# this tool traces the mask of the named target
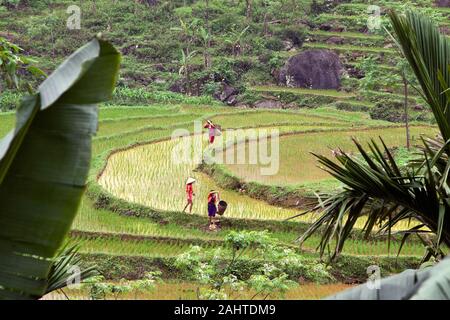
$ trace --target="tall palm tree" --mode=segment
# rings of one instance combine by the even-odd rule
[[[355,140],[356,145],[361,157],[353,157],[341,150],[335,152],[336,161],[320,155],[315,155],[324,169],[345,185],[339,193],[321,195],[319,203],[313,206],[310,211],[317,212],[321,215],[300,238],[301,243],[321,228],[323,232],[319,246],[321,254],[334,242],[331,259],[336,258],[342,249],[357,220],[365,216],[366,222],[363,230],[367,236],[379,225],[378,232],[390,235],[393,227],[403,220],[416,221],[414,226],[403,232],[402,245],[409,235],[430,232],[436,235],[433,245],[427,255],[439,253],[439,245],[443,243],[450,247],[450,193],[449,178],[450,164],[449,160],[450,152],[450,93],[449,89],[450,77],[450,39],[442,35],[430,19],[415,12],[407,12],[404,16],[392,11],[389,14],[395,35],[395,40],[414,72],[420,86],[418,90],[430,107],[436,119],[440,132],[438,137],[422,137],[423,153],[420,159],[403,171],[397,164],[392,154],[381,138],[381,144],[372,141],[368,146],[369,152]]]

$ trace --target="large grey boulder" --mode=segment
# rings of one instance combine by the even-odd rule
[[[343,68],[338,55],[332,51],[328,50],[307,50],[288,59],[286,63],[279,73],[278,80],[280,84],[292,87],[319,89],[338,89],[340,85],[341,76]]]

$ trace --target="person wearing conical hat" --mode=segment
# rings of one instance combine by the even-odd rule
[[[187,203],[183,210],[183,214],[185,212],[189,205],[189,213],[192,213],[193,201],[193,196],[195,196],[195,194],[193,190],[193,183],[197,182],[196,181],[195,179],[190,177],[190,178],[187,179],[186,184],[186,189]]]

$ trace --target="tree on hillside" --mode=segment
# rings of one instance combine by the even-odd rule
[[[186,93],[190,96],[192,92],[191,87],[190,70],[191,60],[195,57],[196,51],[189,52],[184,50],[181,50],[181,55],[180,64],[181,66],[179,70],[179,74],[184,76],[185,83],[186,87]]]
[[[201,33],[201,37],[203,41],[204,45],[204,56],[205,68],[208,69],[211,67],[211,58],[209,52],[209,51],[211,47],[211,27],[210,23],[209,4],[209,0],[205,0],[205,13],[204,20],[205,28],[202,28]]]
[[[414,75],[406,59],[402,58],[397,63],[396,67],[399,71],[403,83],[404,105],[405,128],[406,130],[406,145],[407,149],[410,149],[410,138],[409,117],[409,106],[408,102],[409,92],[409,86],[416,88],[418,84]]]
[[[211,58],[209,53],[210,41],[211,36],[207,29],[200,27],[198,31],[199,37],[203,45],[203,49],[204,65],[205,69],[209,69],[211,66]]]
[[[252,20],[253,8],[253,0],[248,0],[244,1],[246,2],[246,17],[248,21],[250,21]]]
[[[195,55],[197,51],[192,51],[192,47],[196,38],[196,33],[198,29],[199,21],[198,19],[193,19],[189,22],[187,22],[181,18],[179,19],[180,27],[173,27],[172,30],[179,31],[182,37],[184,45],[180,61],[180,66],[179,73],[184,75],[185,84],[187,94],[191,95],[190,72],[190,63],[192,59]]]
[[[243,38],[249,28],[249,26],[248,26],[241,30],[234,30],[228,33],[227,37],[224,41],[229,44],[231,45],[232,49],[231,48],[233,56],[238,56],[242,54],[243,52]]]
[[[364,74],[364,76],[359,82],[359,88],[363,94],[366,93],[370,95],[369,91],[379,90],[380,86],[385,90],[392,92],[403,87],[404,100],[403,105],[406,133],[406,147],[410,149],[409,117],[408,107],[409,87],[417,87],[418,84],[414,75],[407,61],[404,57],[398,57],[395,69],[391,72],[387,72],[379,67],[379,64],[372,55],[363,59],[357,64],[357,68],[361,70]]]
[[[450,245],[450,206],[448,202],[450,195],[450,111],[448,107],[450,103],[450,39],[441,34],[431,20],[412,11],[403,16],[391,11],[389,15],[397,41],[420,85],[420,93],[432,110],[440,133],[438,137],[423,137],[422,156],[405,168],[399,168],[389,148],[381,140],[381,147],[373,140],[369,145],[369,153],[355,140],[360,157],[352,156],[341,150],[335,151],[335,161],[319,154],[315,155],[324,169],[341,182],[344,186],[343,190],[336,193],[320,195],[320,202],[309,211],[320,212],[320,216],[301,237],[302,243],[319,229],[323,230],[322,236],[319,246],[321,254],[335,241],[334,248],[330,258],[334,259],[339,255],[357,220],[364,217],[366,221],[363,230],[367,237],[377,225],[379,233],[392,234],[392,228],[402,221],[412,221],[410,229],[398,232],[403,235],[403,243],[413,233],[426,242],[423,235],[431,232],[435,235],[430,246],[427,247],[424,260],[442,255],[441,244]]]

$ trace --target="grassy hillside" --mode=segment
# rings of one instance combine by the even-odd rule
[[[371,31],[367,28],[367,4],[363,1],[318,1],[300,0],[267,2],[263,1],[218,0],[180,1],[115,1],[103,0],[74,2],[81,7],[81,30],[71,30],[65,27],[70,14],[65,11],[74,1],[5,1],[0,8],[0,35],[20,45],[25,53],[37,61],[37,65],[49,72],[66,56],[94,35],[100,32],[122,51],[123,59],[118,90],[115,103],[127,104],[134,103],[163,102],[171,99],[181,101],[183,97],[168,91],[175,91],[196,96],[205,96],[203,103],[214,103],[212,96],[219,91],[224,82],[237,90],[238,95],[233,104],[250,105],[265,99],[275,99],[290,107],[314,107],[333,104],[339,109],[368,111],[381,100],[394,110],[393,101],[402,101],[403,88],[398,68],[398,54],[383,29]],[[278,87],[275,75],[289,57],[307,49],[327,49],[337,52],[345,68],[340,92],[301,91],[287,92]],[[448,20],[448,10],[433,7],[432,0],[396,2],[379,0],[370,3],[380,5],[383,26],[390,29],[383,15],[389,9],[403,10],[414,7],[431,15],[437,24],[445,25]],[[415,92],[410,92],[411,115],[416,120],[430,120],[423,107],[414,108],[423,103]],[[19,95],[8,92],[2,95],[0,109],[12,109],[17,103]],[[383,77],[369,69],[367,59],[374,61],[374,67],[384,73]],[[182,52],[193,55],[184,60]],[[186,81],[186,69],[190,73]],[[145,93],[135,90],[143,88]]]
[[[99,132],[93,140],[92,160],[87,189],[68,238],[81,243],[81,252],[85,266],[96,264],[107,280],[116,282],[123,278],[134,280],[143,278],[146,271],[161,270],[166,283],[158,284],[159,292],[141,294],[143,298],[195,298],[193,291],[197,285],[174,267],[174,259],[195,245],[205,250],[224,248],[227,236],[233,231],[269,231],[280,248],[292,248],[301,255],[306,265],[320,261],[316,250],[320,242],[320,234],[314,234],[300,249],[296,241],[318,215],[310,214],[287,221],[285,220],[305,210],[304,199],[318,192],[337,190],[341,185],[317,166],[317,162],[310,152],[329,154],[331,148],[341,147],[351,152],[355,150],[350,136],[365,142],[382,135],[400,164],[406,162],[413,154],[404,147],[403,84],[399,67],[401,60],[391,40],[382,29],[371,32],[367,27],[368,3],[381,5],[381,18],[384,24],[386,10],[413,7],[428,14],[446,31],[450,10],[433,7],[432,0],[406,1],[251,0],[143,0],[127,1],[113,0],[47,1],[0,0],[0,35],[21,46],[24,54],[34,59],[37,65],[49,73],[67,56],[99,32],[112,41],[123,55],[120,77],[112,101],[100,107]],[[396,234],[388,244],[387,236],[370,234],[365,239],[359,231],[367,217],[362,217],[346,243],[341,257],[327,268],[332,284],[318,285],[314,270],[308,268],[289,273],[289,278],[302,285],[287,292],[287,298],[319,298],[367,278],[366,268],[370,265],[380,265],[383,276],[419,265],[425,247],[413,236],[404,244]],[[191,143],[192,136],[170,140],[175,129],[183,129],[192,134],[195,122],[210,119],[222,125],[225,138],[231,129],[252,129],[258,132],[277,128],[280,133],[280,170],[273,176],[261,176],[259,164],[239,164],[203,166],[196,163],[175,164],[171,156],[175,145]],[[341,88],[320,90],[280,86],[275,76],[290,57],[310,49],[323,49],[335,51],[344,67]],[[430,114],[417,92],[410,90],[408,99],[413,151],[420,135],[435,133]],[[206,213],[206,196],[210,189],[218,190],[230,204],[217,232],[209,231]],[[6,91],[0,93],[0,136],[4,136],[14,125],[14,110],[24,92]],[[193,215],[181,212],[185,203],[184,183],[189,176],[197,178]],[[81,30],[67,29],[67,7],[76,3],[81,9]],[[236,102],[231,106],[218,100],[225,84],[236,90]],[[241,140],[230,144],[248,154],[253,142]],[[258,267],[258,261],[243,261],[241,271],[250,273]],[[249,108],[269,100],[279,110]],[[88,292],[84,289],[71,292],[74,298],[87,298]],[[398,225],[401,229],[416,225],[417,221],[405,221]],[[395,257],[400,246],[404,250]]]

